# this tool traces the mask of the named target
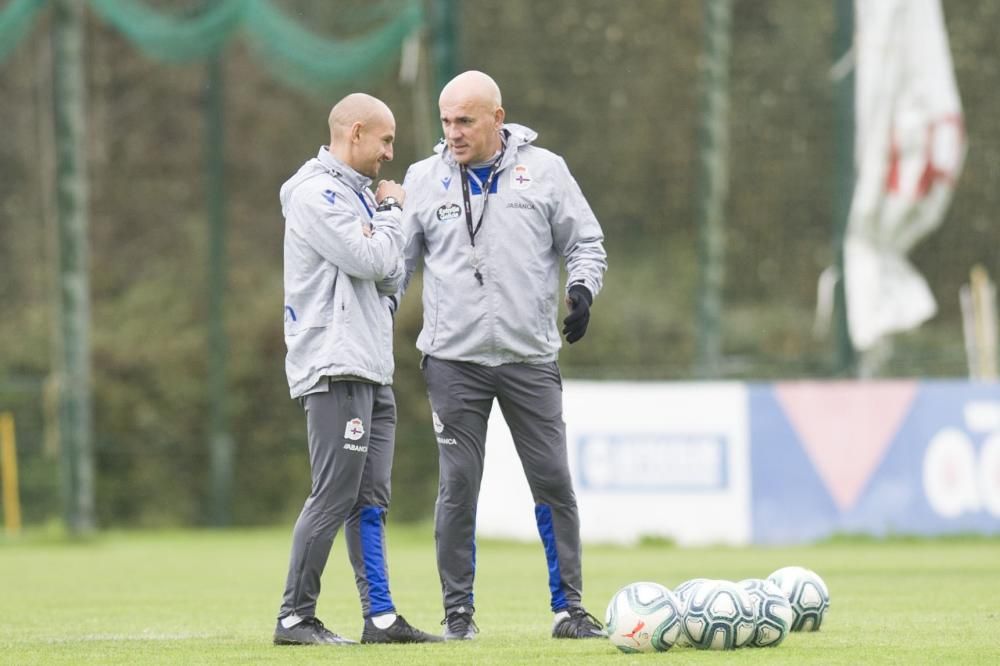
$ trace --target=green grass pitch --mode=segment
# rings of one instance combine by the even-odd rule
[[[830,588],[832,603],[821,632],[792,634],[779,648],[716,653],[677,648],[663,654],[627,655],[618,653],[606,640],[558,641],[551,638],[544,556],[540,545],[482,541],[478,544],[477,621],[482,631],[474,642],[411,646],[273,647],[270,641],[282,589],[291,529],[223,531],[111,532],[78,543],[38,533],[0,541],[0,664],[294,664],[328,662],[422,664],[650,664],[654,663],[825,664],[1000,664],[1000,539],[895,540],[842,540],[795,548],[677,548],[652,542],[633,548],[593,546],[584,548],[585,605],[602,620],[606,603],[620,586],[640,579],[671,586],[692,577],[728,578],[763,577],[783,565],[804,565],[821,573]],[[415,626],[437,633],[442,615],[430,525],[390,527],[388,536],[393,595],[399,609]],[[342,541],[338,536],[325,576],[318,615],[333,629],[357,640],[361,629],[357,597]]]

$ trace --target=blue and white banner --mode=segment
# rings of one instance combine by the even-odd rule
[[[564,403],[569,461],[580,510],[584,542],[634,543],[644,537],[663,537],[682,545],[808,542],[838,534],[892,535],[1000,534],[1000,384],[902,380],[888,381],[779,382],[774,384],[565,382]],[[509,432],[498,410],[490,418],[484,478],[477,520],[479,536],[535,540],[534,504]]]
[[[886,381],[878,382],[794,382],[750,387],[753,542],[783,543],[807,541],[839,533],[883,536],[892,534],[935,535],[954,533],[1000,534],[1000,388],[996,384],[940,381]]]

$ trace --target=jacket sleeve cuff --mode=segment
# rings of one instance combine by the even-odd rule
[[[373,222],[392,220],[397,224],[401,224],[402,218],[402,210],[395,205],[387,210],[380,211],[376,211],[373,216]]]
[[[593,295],[589,289],[581,283],[573,283],[568,288],[568,293],[572,293],[577,292],[584,298],[589,306],[593,304]]]

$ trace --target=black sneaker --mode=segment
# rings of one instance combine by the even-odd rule
[[[397,615],[396,619],[392,625],[385,629],[377,628],[371,618],[366,618],[360,643],[370,644],[375,643],[419,643],[440,642],[444,640],[442,637],[424,632],[410,625],[401,615]]]
[[[601,623],[596,618],[581,607],[572,607],[565,610],[568,614],[554,623],[552,634],[554,638],[582,639],[587,638],[605,638],[606,634]]]
[[[472,640],[479,631],[477,626],[473,620],[471,614],[463,608],[459,610],[451,613],[440,623],[446,627],[443,635],[444,641],[459,640]]]
[[[358,642],[343,637],[327,629],[320,620],[314,617],[303,618],[300,622],[289,628],[284,627],[279,619],[276,626],[273,639],[274,645],[354,645]]]

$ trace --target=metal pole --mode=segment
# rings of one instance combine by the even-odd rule
[[[433,97],[435,104],[434,118],[437,119],[436,103],[438,94],[446,83],[458,73],[458,42],[459,4],[456,0],[433,0],[433,10],[431,15],[432,27],[432,56],[434,64],[433,77],[434,92]],[[435,119],[436,131],[440,131]]]
[[[700,284],[698,298],[697,375],[703,378],[715,378],[721,375],[722,339],[721,328],[722,298],[725,270],[725,204],[728,192],[728,161],[729,59],[731,39],[731,0],[704,0],[704,47],[702,74],[702,98],[699,135],[699,177],[698,216],[700,239]]]
[[[228,349],[224,311],[227,268],[225,235],[226,229],[225,167],[224,160],[224,83],[222,55],[218,53],[209,60],[206,108],[206,174],[209,225],[209,257],[208,366],[209,438],[211,485],[211,499],[210,518],[213,525],[224,526],[230,523],[231,493],[233,473],[233,441],[228,429],[226,372]]]
[[[835,284],[832,321],[834,332],[834,374],[839,376],[852,375],[856,364],[856,355],[850,335],[846,304],[846,285],[844,269],[844,244],[855,179],[854,166],[854,66],[842,70],[844,74],[834,79],[835,113],[834,135],[836,143],[834,147],[835,160],[833,216],[835,221],[833,238],[836,270],[838,278]],[[841,62],[851,49],[853,43],[854,21],[853,0],[836,0],[836,23],[833,40],[833,58],[835,63]]]
[[[18,479],[18,469],[16,448],[15,423],[13,415],[5,412],[0,414],[0,487],[2,487],[2,498],[5,532],[11,536],[17,535],[21,527],[21,513],[19,500]]]
[[[94,465],[92,443],[92,429],[89,278],[88,273],[88,199],[85,130],[84,23],[83,18],[84,0],[53,0],[52,33],[55,141],[56,145],[56,188],[59,270],[58,353],[57,364],[60,370],[60,429],[65,502],[65,518],[68,529],[75,534],[87,533],[95,529]]]

